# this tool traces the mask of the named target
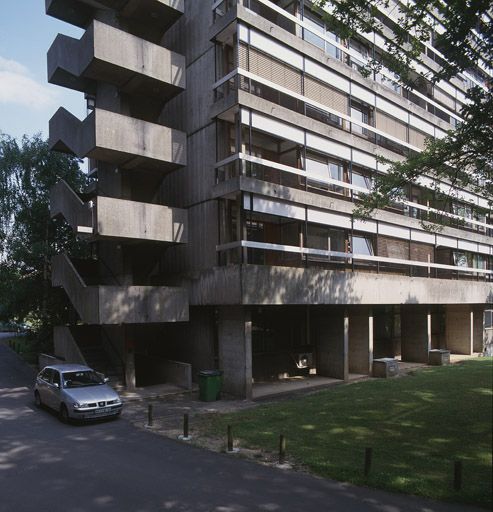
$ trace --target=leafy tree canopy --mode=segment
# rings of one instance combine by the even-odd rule
[[[491,72],[493,64],[493,27],[490,0],[416,0],[400,3],[387,0],[343,0],[339,1],[315,0],[315,4],[322,9],[326,24],[343,39],[354,37],[359,33],[376,33],[385,39],[385,49],[371,58],[362,70],[364,76],[386,68],[397,74],[403,86],[412,88],[421,83],[437,84],[442,80],[448,80],[479,65]],[[423,174],[451,183],[451,192],[456,187],[472,189],[493,204],[493,103],[491,83],[480,85],[476,84],[467,92],[467,101],[460,113],[463,120],[442,139],[428,140],[425,149],[420,153],[412,153],[403,162],[392,162],[388,174],[376,177],[373,193],[364,197],[363,203],[356,213],[367,216],[376,208],[381,208],[398,199],[403,197],[403,185],[414,181]],[[424,44],[432,41],[441,65],[433,71],[424,71],[422,67]],[[394,21],[390,22],[382,15],[384,10],[392,10]]]
[[[47,143],[38,136],[32,138],[24,137],[21,142],[0,132],[0,320],[28,321],[39,334],[47,334],[55,321],[63,312],[62,296],[51,287],[50,260],[52,255],[61,251],[78,252],[80,248],[71,230],[61,221],[51,221],[49,209],[50,188],[62,178],[76,190],[80,190],[86,184],[86,175],[80,171],[78,159],[50,151]]]

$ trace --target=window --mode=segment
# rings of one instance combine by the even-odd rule
[[[357,121],[364,123],[368,125],[373,125],[373,118],[372,111],[371,107],[362,103],[351,101],[351,111],[350,109],[351,118]],[[366,129],[355,123],[351,123],[351,130],[354,134],[366,137],[370,136],[370,132]]]
[[[493,310],[485,310],[484,315],[484,328],[487,329],[493,329]]]
[[[341,161],[333,160],[326,158],[321,155],[310,155],[310,159],[306,158],[306,170],[311,179],[307,179],[308,186],[315,187],[321,189],[326,190],[340,194],[346,194],[348,190],[343,187],[336,184],[326,183],[328,179],[336,180],[340,182],[348,182],[347,175],[347,164]],[[322,181],[317,181],[317,176]]]
[[[454,265],[460,267],[470,267],[466,253],[461,251],[453,251],[453,257]]]
[[[324,50],[325,50],[325,40],[317,35],[315,34],[323,34],[325,30],[324,23],[318,20],[312,15],[306,13],[303,21],[311,28],[313,28],[313,32],[306,29],[303,30],[304,36],[304,40]]]
[[[352,180],[352,184],[358,187],[369,191],[372,187],[372,182],[371,173],[362,169],[357,168],[353,168],[351,176]],[[357,191],[353,191],[354,196],[357,197],[361,193]]]
[[[339,252],[345,252],[345,234],[343,230],[333,229],[321,226],[313,225],[308,225],[307,230],[307,242],[306,244],[308,248],[316,249]],[[337,257],[320,256],[311,254],[313,255],[309,255],[309,259],[315,261],[327,261],[329,260],[334,261],[341,260]]]
[[[352,242],[351,251],[353,254],[373,256],[374,255],[373,242],[371,238],[357,235],[352,235]]]

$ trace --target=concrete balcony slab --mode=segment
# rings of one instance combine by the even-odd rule
[[[50,196],[50,212],[52,217],[61,216],[65,218],[75,232],[80,236],[92,239],[112,239],[124,241],[147,241],[172,244],[179,243],[188,243],[188,215],[186,210],[166,206],[101,196],[97,196],[93,201],[85,203],[63,180],[52,188]]]
[[[127,94],[133,94],[160,99],[164,101],[168,100],[185,89],[185,58],[181,55],[106,24],[95,20],[90,25],[80,40],[60,34],[56,38],[48,52],[48,82],[88,93],[95,93],[97,81],[111,83]]]
[[[95,109],[83,122],[61,107],[49,121],[49,141],[50,149],[73,154],[81,158],[87,157],[115,164],[122,169],[137,169],[150,170],[166,173],[180,166],[186,165],[186,134],[178,130],[101,109]]]

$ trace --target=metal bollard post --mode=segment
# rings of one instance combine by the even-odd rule
[[[285,436],[281,434],[280,436],[279,443],[279,465],[284,464],[285,460],[286,450],[286,441]]]
[[[370,473],[372,462],[372,449],[371,447],[367,447],[366,449],[365,447],[365,452],[364,473],[364,477],[368,477]]]
[[[183,426],[183,439],[188,439],[189,437],[189,415],[188,413],[184,413]]]
[[[233,452],[233,444],[232,429],[230,425],[228,425],[227,428],[227,450],[229,453]]]
[[[153,425],[153,406],[154,405],[150,404],[148,406],[148,418],[147,427],[152,427]]]
[[[454,490],[459,491],[461,490],[462,486],[462,461],[454,461],[454,480],[453,484]]]

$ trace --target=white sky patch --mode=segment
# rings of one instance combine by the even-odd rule
[[[30,76],[29,70],[24,66],[16,61],[7,59],[0,56],[0,104],[15,104],[39,110],[56,107],[57,103],[57,99],[58,95],[47,86],[38,82]]]

